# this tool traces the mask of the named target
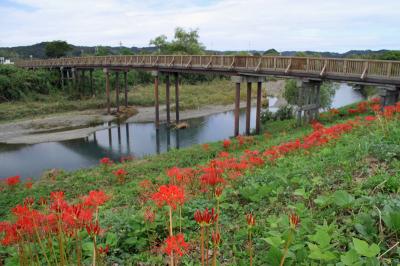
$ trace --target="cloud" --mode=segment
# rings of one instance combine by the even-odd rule
[[[218,1],[206,0],[171,0],[167,1],[155,0],[140,1],[132,0],[71,0],[67,1],[51,0],[0,0],[0,27],[0,46],[26,45],[42,41],[61,39],[77,45],[118,45],[120,41],[126,46],[148,46],[149,40],[164,33],[171,38],[176,27],[199,28],[201,41],[210,49],[229,50],[243,50],[247,49],[266,50],[270,48],[281,50],[293,50],[344,51],[352,49],[399,49],[400,33],[399,0],[332,0],[328,1],[312,0],[222,0]]]

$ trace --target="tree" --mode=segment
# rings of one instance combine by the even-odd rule
[[[187,31],[182,28],[178,27],[175,31],[174,39],[172,41],[168,41],[166,36],[164,35],[159,36],[154,39],[150,41],[150,45],[155,45],[158,49],[158,53],[165,54],[203,54],[205,51],[205,46],[199,42],[199,37],[198,30],[191,30]]]
[[[50,58],[57,58],[65,56],[67,53],[68,52],[72,50],[72,46],[67,43],[68,42],[62,41],[54,41],[46,43],[45,50],[46,56]]]
[[[335,94],[337,87],[338,86],[331,82],[325,82],[321,85],[320,90],[320,104],[322,108],[328,108],[330,107],[332,103],[333,97]],[[285,85],[283,96],[289,104],[293,105],[297,105],[298,100],[299,96],[299,87],[296,81],[296,80],[291,79],[293,80],[288,80]]]
[[[280,54],[277,50],[273,49],[270,49],[266,51],[263,53],[263,55],[268,56],[279,56]]]
[[[111,53],[110,49],[108,47],[102,46],[97,46],[95,50],[95,55],[98,56],[103,56],[110,55]]]

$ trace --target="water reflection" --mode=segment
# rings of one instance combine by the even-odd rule
[[[57,168],[71,170],[97,165],[100,158],[109,157],[114,160],[118,160],[124,156],[141,157],[152,154],[158,154],[172,149],[221,140],[227,138],[233,134],[234,118],[233,110],[204,117],[187,120],[189,127],[179,131],[171,129],[164,124],[160,125],[160,129],[156,129],[153,123],[108,124],[110,128],[98,131],[86,138],[68,141],[44,143],[32,145],[0,145],[0,178],[18,174],[24,178],[29,177],[38,177],[47,169]],[[339,89],[333,101],[333,107],[339,107],[363,99],[362,94],[343,83]],[[240,116],[240,133],[243,134],[245,130],[245,113],[243,109]],[[251,110],[251,128],[255,128],[255,108]],[[271,101],[271,105],[275,102]]]

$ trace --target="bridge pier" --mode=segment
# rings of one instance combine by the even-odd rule
[[[399,102],[400,91],[400,87],[390,86],[380,86],[382,87],[378,87],[379,91],[379,94],[381,98],[381,104],[383,110],[383,107],[393,105],[397,103],[398,100]]]
[[[80,80],[79,84],[80,83],[79,87],[80,95],[81,99],[85,94],[85,69],[82,69],[81,72],[81,76]]]
[[[240,105],[240,87],[242,82],[247,84],[246,109],[245,135],[250,135],[251,106],[251,97],[252,83],[257,83],[257,90],[256,125],[256,134],[259,134],[261,130],[261,104],[262,88],[262,84],[265,80],[265,77],[253,76],[232,76],[231,79],[236,85],[235,98],[235,108],[234,131],[234,136],[239,136],[239,127]]]
[[[125,106],[127,109],[128,105],[128,88],[127,75],[129,70],[125,70],[124,73],[124,94]]]
[[[165,83],[166,81],[166,119],[167,127],[171,126],[170,125],[170,77],[169,73],[167,73],[165,79],[166,79]]]
[[[64,68],[62,67],[60,67],[60,82],[61,88],[64,92],[65,77],[64,79]]]
[[[120,111],[119,95],[120,91],[119,73],[119,70],[116,70],[115,73],[115,82],[114,86],[115,84],[116,100],[116,112],[119,113]]]
[[[297,106],[298,104],[297,113],[297,121],[298,125],[309,123],[313,120],[318,118],[319,114],[320,104],[320,87],[323,81],[319,80],[305,79],[300,82],[298,97]]]
[[[155,105],[155,126],[157,130],[159,127],[159,93],[158,89],[159,81],[159,75],[158,71],[154,71],[153,70],[152,75],[154,78],[154,87]]]
[[[106,83],[106,90],[107,106],[107,113],[110,114],[110,84],[109,74],[109,70],[108,68],[104,68],[103,71],[105,73]]]
[[[94,88],[93,85],[93,69],[90,69],[89,71],[90,87],[91,95],[94,96],[95,94]]]
[[[180,122],[179,111],[179,75],[178,73],[174,73],[175,81],[175,104],[176,120],[176,124],[177,126]]]

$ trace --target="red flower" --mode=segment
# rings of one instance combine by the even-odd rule
[[[27,189],[31,189],[33,184],[32,182],[27,182],[26,181],[25,186]]]
[[[376,120],[376,117],[374,116],[366,116],[365,119],[365,121],[372,121]]]
[[[330,112],[332,115],[336,115],[340,113],[341,112],[337,109],[334,108],[330,110]]]
[[[118,169],[118,170],[113,172],[113,174],[117,177],[118,181],[120,184],[124,183],[126,176],[128,173],[127,171],[121,168],[122,169]]]
[[[375,112],[380,112],[381,108],[381,105],[379,104],[375,104],[371,106],[371,109]]]
[[[161,186],[160,186],[157,192],[153,194],[151,198],[160,207],[164,206],[165,205],[169,205],[171,208],[176,209],[177,205],[181,205],[184,203],[185,199],[185,194],[183,189],[177,186],[173,185],[163,185]]]
[[[208,151],[209,149],[209,144],[203,144],[202,147],[204,151]]]
[[[64,192],[62,191],[59,191],[55,192],[51,192],[50,197],[52,202],[50,208],[55,211],[60,212],[68,208],[68,204],[64,199]]]
[[[102,205],[107,201],[108,201],[110,197],[103,191],[99,190],[93,190],[92,192],[91,190],[87,196],[83,198],[83,204],[86,206],[91,206],[97,208],[97,207]]]
[[[7,185],[11,187],[11,186],[15,186],[21,182],[20,180],[20,176],[14,176],[6,178],[6,181]]]
[[[383,113],[384,117],[388,118],[392,118],[394,113],[396,112],[396,107],[394,106],[386,106],[384,107],[384,111]]]
[[[108,166],[106,165],[111,165],[113,162],[110,158],[106,157],[105,157],[101,159],[100,160],[100,164],[104,165]]]
[[[194,218],[197,223],[201,226],[207,226],[212,224],[218,220],[218,214],[214,213],[214,208],[211,209],[211,211],[210,213],[207,207],[202,213],[200,210],[197,210],[194,214]]]
[[[253,214],[250,213],[246,215],[246,220],[249,228],[252,228],[255,224],[255,216],[254,218]]]
[[[218,200],[221,196],[223,191],[223,187],[219,186],[220,187],[216,187],[215,190],[215,196]]]
[[[34,203],[34,199],[32,197],[28,197],[24,199],[24,205],[27,206],[32,206]]]
[[[220,233],[218,232],[212,232],[212,239],[213,243],[215,246],[219,246],[221,240]]]
[[[290,226],[292,229],[295,229],[298,225],[300,223],[300,219],[299,216],[294,213],[290,213],[292,214],[289,214],[289,218]]]
[[[231,141],[229,140],[225,140],[224,139],[223,144],[224,149],[229,149],[230,145],[231,145]]]
[[[94,222],[96,223],[88,223],[90,224],[86,225],[86,229],[88,233],[88,234],[93,236],[95,235],[99,235],[101,231],[101,229],[98,223],[99,222]]]
[[[98,252],[99,250],[99,254],[103,254],[107,255],[109,252],[109,247],[107,244],[105,248],[101,247],[99,247]]]
[[[185,242],[183,234],[178,234],[175,236],[170,236],[166,239],[165,244],[164,252],[169,255],[172,255],[172,253],[176,254],[179,256],[183,256],[184,253],[186,253],[189,247],[189,244]]]
[[[376,98],[372,98],[371,101],[371,102],[376,104],[381,102],[381,99],[378,97],[374,97]]]

